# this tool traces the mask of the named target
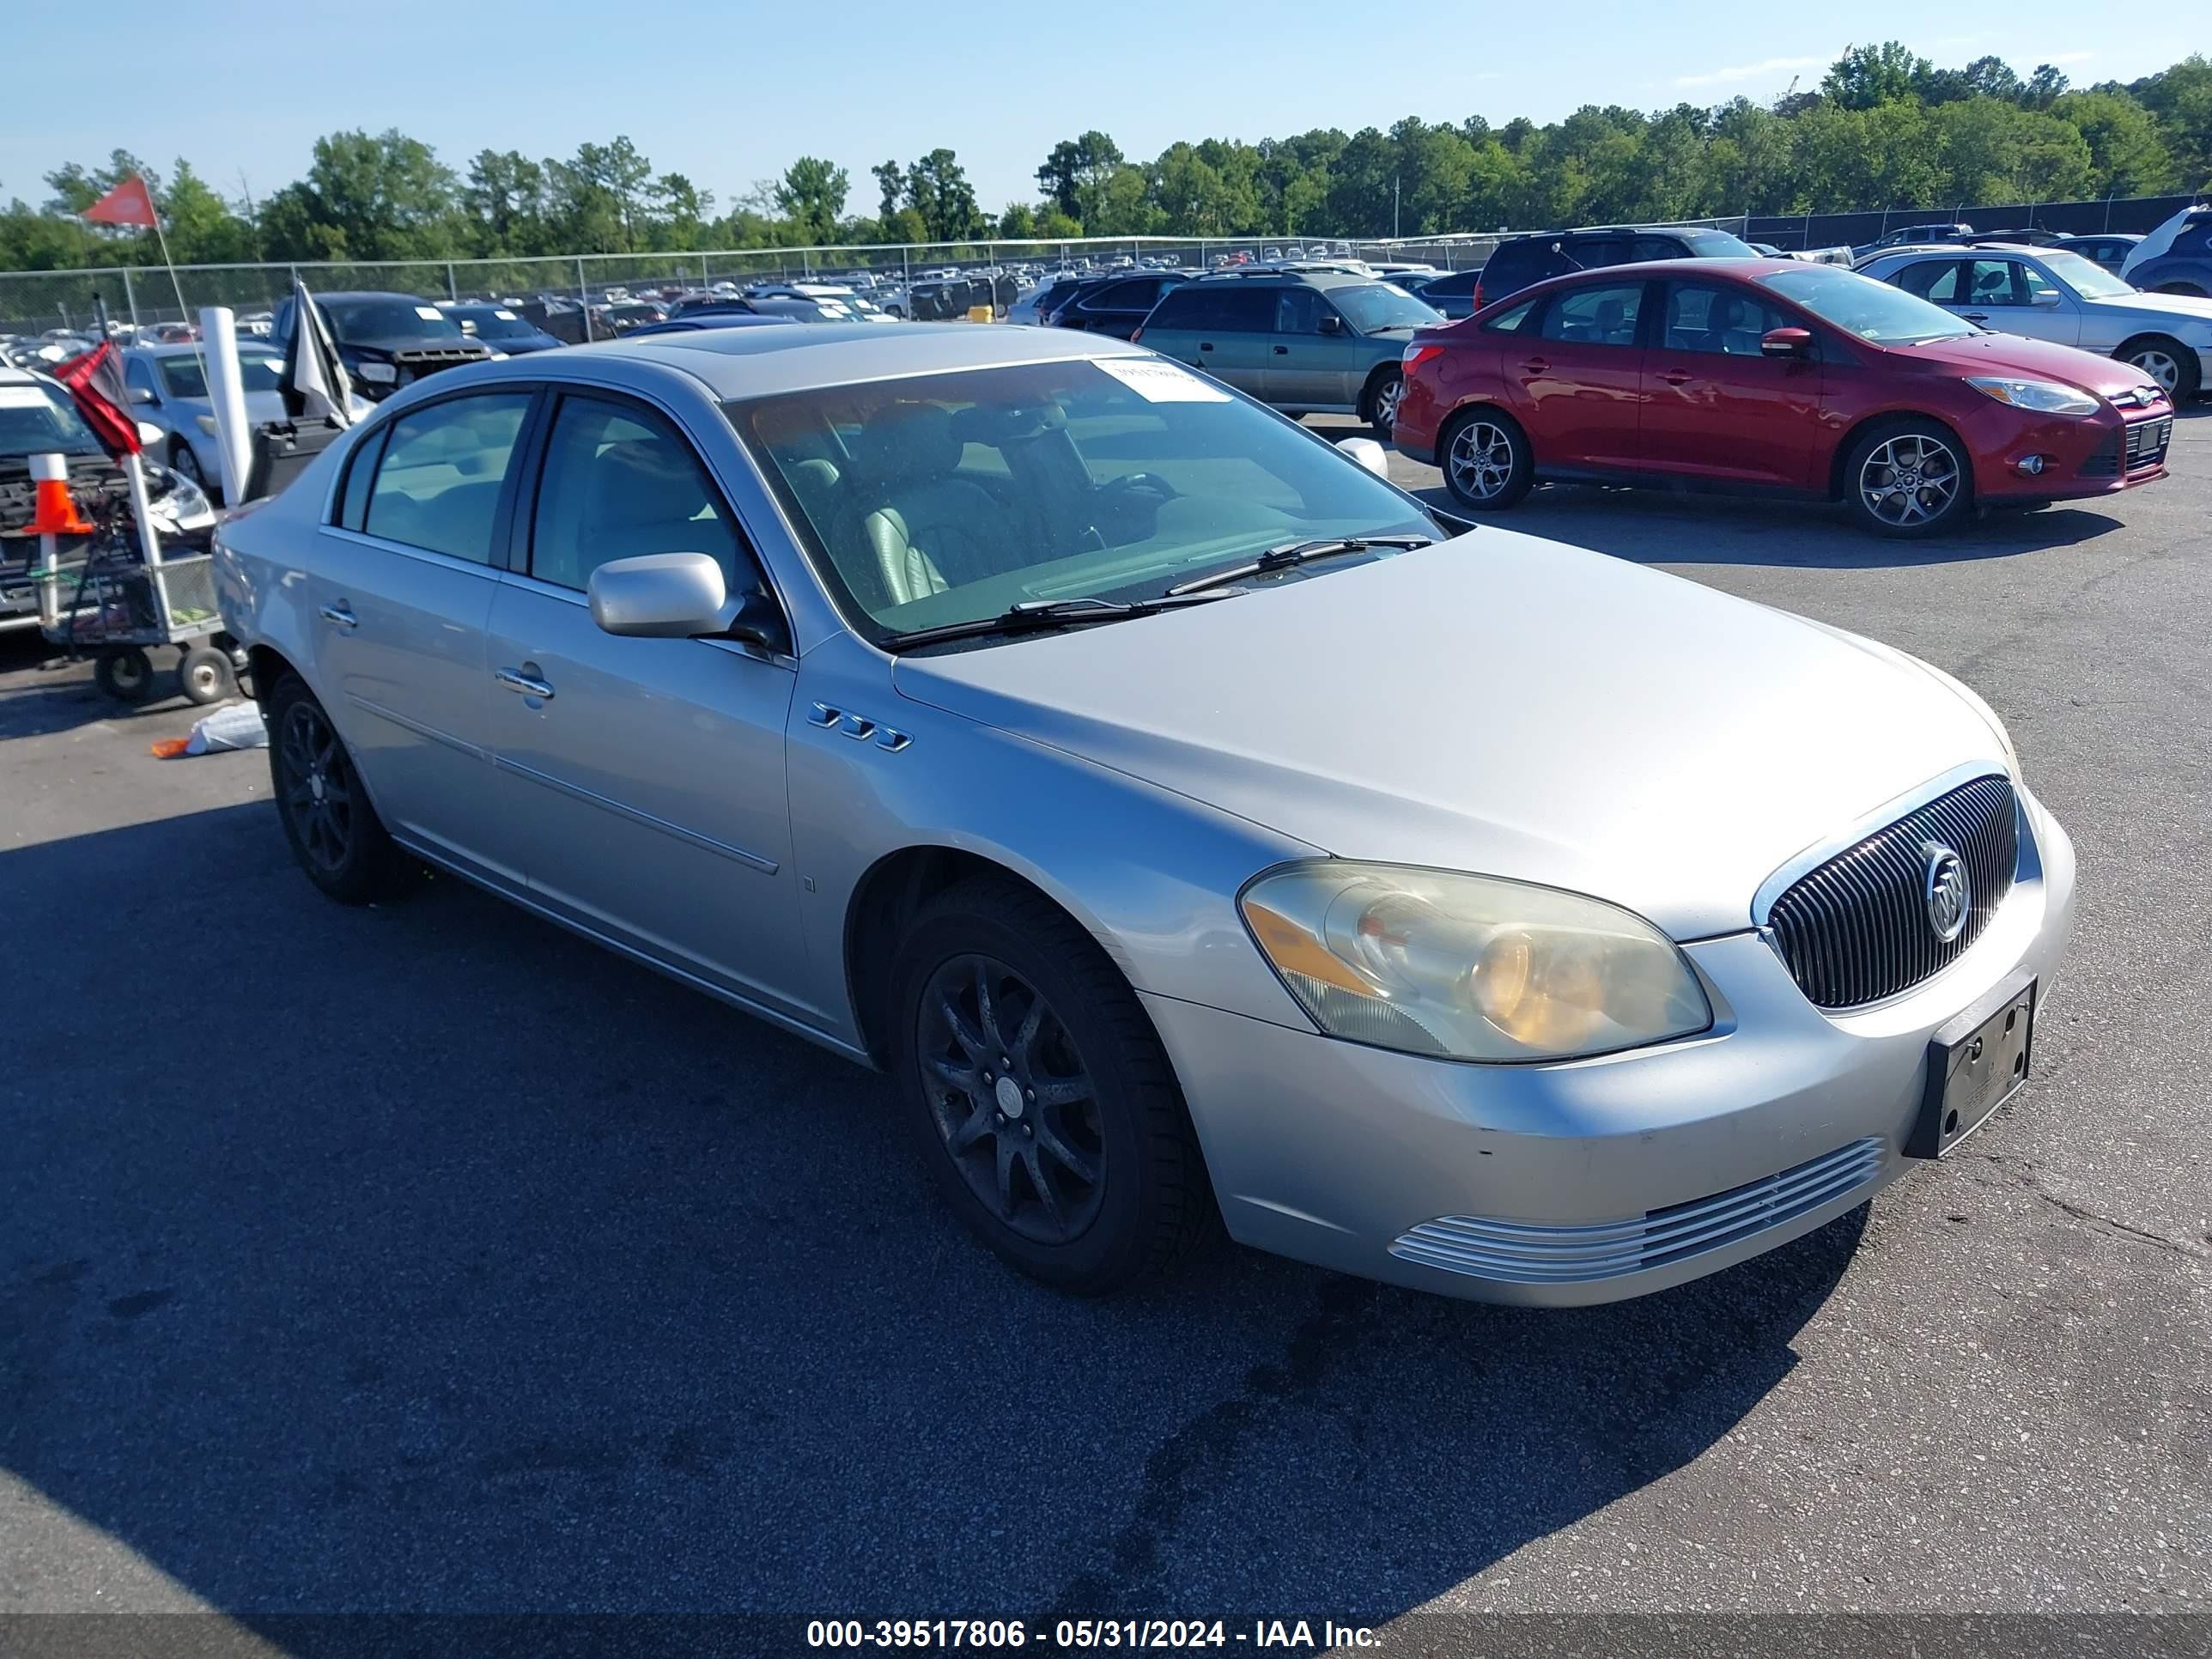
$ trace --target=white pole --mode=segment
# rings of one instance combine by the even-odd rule
[[[250,442],[233,311],[224,307],[207,307],[201,309],[200,320],[210,396],[222,459],[222,480],[225,501],[234,505],[245,500]]]
[[[38,592],[39,618],[43,628],[58,627],[60,619],[58,535],[48,531],[39,536],[40,557]],[[29,456],[29,469],[35,483],[59,482],[66,485],[68,476],[66,458],[61,453],[44,453]]]
[[[141,535],[145,562],[149,568],[156,568],[161,563],[157,536],[155,531],[142,460],[137,453],[130,453],[124,458],[124,465],[129,486],[134,514]]]

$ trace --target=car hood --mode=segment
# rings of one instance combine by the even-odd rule
[[[2212,299],[2196,295],[2136,293],[2130,295],[2093,298],[2082,301],[2100,313],[2123,313],[2152,325],[2163,323],[2169,326],[2187,323],[2212,327]]]
[[[2012,374],[2026,378],[2052,379],[2087,390],[2105,398],[2152,383],[2148,376],[2134,366],[2076,348],[2008,334],[1986,333],[1886,349],[1898,356],[1974,374]]]
[[[1337,566],[1212,605],[951,654],[901,657],[893,672],[898,692],[1205,802],[1340,856],[1481,872],[1595,894],[1632,908],[1682,940],[1747,929],[1754,891],[1783,863],[1954,768],[1975,761],[2003,770],[2002,740],[1982,711],[1909,659],[1873,643],[1641,566],[1512,532],[1485,528],[1439,546],[1359,566]]]

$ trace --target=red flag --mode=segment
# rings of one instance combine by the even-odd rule
[[[117,459],[143,452],[136,419],[131,416],[118,349],[112,340],[102,342],[92,350],[70,358],[54,366],[52,374],[70,392],[79,411],[104,447]]]
[[[155,228],[157,222],[149,191],[143,178],[134,174],[120,182],[80,216],[87,221],[118,226]]]

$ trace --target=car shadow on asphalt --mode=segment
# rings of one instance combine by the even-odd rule
[[[1711,1451],[1794,1367],[1793,1340],[1849,1267],[1866,1209],[1741,1268],[1636,1303],[1562,1313],[1486,1307],[1380,1286],[1223,1246],[1165,1285],[1104,1303],[1060,1297],[1001,1269],[934,1199],[884,1081],[448,879],[370,909],[326,903],[291,866],[270,808],[254,804],[0,852],[0,903],[27,948],[13,963],[19,1030],[0,1089],[0,1468],[218,1608],[303,1651],[318,1648],[276,1615],[303,1612],[735,1611],[801,1614],[1223,1613],[1386,1620]]]
[[[1647,563],[1846,568],[1929,565],[1989,560],[2084,543],[2120,527],[2118,520],[2090,507],[2060,505],[2033,510],[1993,507],[1956,531],[1923,541],[1893,541],[1861,531],[1838,508],[1686,492],[1549,483],[1540,486],[1514,509],[1477,520]],[[1465,515],[1440,484],[1413,492],[1439,511]]]

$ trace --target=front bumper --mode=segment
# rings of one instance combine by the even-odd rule
[[[1623,1299],[1695,1279],[1775,1248],[1854,1208],[1906,1168],[1903,1147],[1923,1099],[1927,1045],[1933,1031],[2017,970],[2034,974],[2045,997],[2072,929],[2075,858],[2063,829],[2022,789],[2023,836],[2017,885],[1979,939],[1950,968],[1899,998],[1857,1012],[1826,1016],[1807,1000],[1767,943],[1750,931],[1684,947],[1709,987],[1717,1024],[1701,1038],[1560,1066],[1458,1065],[1372,1048],[1166,998],[1145,999],[1185,1091],[1229,1231],[1240,1243],[1352,1273],[1469,1299],[1564,1307]],[[1510,1261],[1533,1247],[1545,1262],[1540,1276],[1516,1275]]]

